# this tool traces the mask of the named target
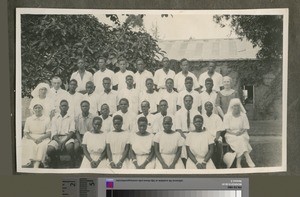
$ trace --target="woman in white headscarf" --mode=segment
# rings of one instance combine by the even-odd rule
[[[237,168],[241,168],[241,162],[242,156],[245,156],[247,162],[249,167],[255,167],[255,165],[252,160],[249,154],[251,152],[252,148],[250,144],[249,143],[249,136],[247,130],[250,128],[248,119],[246,115],[246,112],[239,98],[234,98],[230,100],[230,101],[227,113],[224,117],[224,127],[226,130],[225,138],[227,142],[230,146],[236,153],[237,163]]]
[[[31,112],[31,114],[34,114],[33,106],[38,103],[44,106],[43,110],[43,114],[46,116],[48,116],[52,117],[54,114],[54,106],[52,101],[48,96],[50,89],[49,85],[46,83],[39,83],[36,87],[31,93],[31,94],[33,98],[30,103],[29,108]]]
[[[43,105],[40,103],[36,103],[33,107],[34,114],[26,119],[24,130],[24,136],[22,140],[22,163],[23,167],[31,167],[38,168],[42,162],[44,162],[46,154],[47,146],[50,140],[51,133],[49,129],[50,120],[49,116],[43,115]]]

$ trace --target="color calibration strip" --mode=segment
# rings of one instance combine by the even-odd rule
[[[242,194],[240,190],[206,190],[208,191],[202,190],[107,190],[106,193],[106,197],[242,197]]]

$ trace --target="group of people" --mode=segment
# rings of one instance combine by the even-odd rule
[[[77,61],[78,70],[71,75],[67,91],[61,88],[62,82],[60,78],[56,76],[51,79],[51,86],[47,83],[39,83],[32,92],[32,98],[29,108],[32,114],[25,122],[22,144],[22,167],[40,167],[59,168],[60,159],[59,154],[64,153],[71,157],[71,167],[90,168],[143,169],[213,169],[222,167],[223,149],[223,141],[227,142],[236,156],[236,167],[241,168],[241,161],[244,156],[249,167],[256,167],[249,154],[252,149],[249,143],[249,136],[247,132],[249,125],[245,110],[239,98],[237,91],[231,88],[231,77],[223,76],[215,71],[216,67],[213,62],[209,63],[207,71],[200,75],[198,79],[189,69],[189,62],[186,58],[180,61],[181,71],[176,74],[170,67],[169,59],[164,57],[161,63],[163,67],[155,71],[154,75],[146,69],[146,65],[142,59],[136,60],[137,73],[127,70],[128,64],[126,59],[120,58],[117,63],[120,70],[116,73],[106,68],[106,60],[103,56],[98,59],[99,70],[93,74],[85,69],[86,64],[84,58]]]

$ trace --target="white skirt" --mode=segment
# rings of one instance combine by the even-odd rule
[[[169,166],[171,165],[174,160],[174,159],[176,155],[177,154],[161,154],[162,157],[165,163]],[[175,169],[185,169],[184,165],[181,159],[179,158],[175,166]],[[159,158],[156,158],[155,169],[163,169],[163,168],[159,160],[157,159]]]
[[[84,157],[81,164],[80,168],[92,168],[90,164],[90,162],[86,157],[85,155]],[[98,168],[109,168],[108,165],[107,160],[105,159],[103,159],[99,164],[97,167]],[[99,159],[100,155],[101,154],[90,154],[90,157],[95,161],[97,161]]]
[[[122,156],[122,154],[112,154],[112,159],[115,164],[117,164],[121,158]],[[129,161],[127,157],[124,161],[121,169],[128,169],[129,163]],[[109,162],[110,161],[107,161],[108,163],[109,168],[111,168]]]
[[[252,148],[250,144],[249,143],[249,136],[247,132],[246,132],[239,136],[237,136],[230,134],[226,133],[225,137],[226,141],[230,146],[232,149],[233,150],[237,153],[237,157],[239,157],[243,155],[246,152],[250,153],[252,150]]]
[[[136,159],[138,164],[139,165],[143,164],[149,155],[147,154],[143,154],[145,155],[136,155]],[[153,157],[152,160],[146,165],[145,169],[154,169],[155,167],[155,160]],[[129,169],[136,169],[135,165],[133,164],[132,160],[130,160],[129,165]]]
[[[186,164],[186,169],[198,169],[194,163],[190,158],[188,158]],[[210,158],[206,165],[206,169],[216,169],[215,165],[214,164]],[[203,162],[204,158],[205,157],[196,157],[196,158],[199,163]]]

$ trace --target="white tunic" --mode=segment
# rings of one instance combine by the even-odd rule
[[[123,73],[120,71],[116,73],[115,74],[115,82],[117,86],[118,84],[118,91],[119,91],[127,87],[126,80],[126,76],[131,75],[133,77],[134,81],[135,82],[136,82],[134,77],[134,73],[131,71],[127,70]]]
[[[106,145],[106,134],[104,133],[93,133],[89,131],[87,131],[84,135],[83,137],[82,144],[86,145],[91,158],[94,160],[92,161],[96,161],[98,160],[105,149]],[[84,155],[80,168],[91,168],[90,161]],[[103,159],[99,164],[97,168],[108,168],[106,159]]]
[[[160,100],[164,99],[165,100],[168,102],[168,108],[167,110],[168,114],[175,115],[175,114],[177,110],[178,97],[178,93],[173,90],[172,91],[170,94],[166,89],[164,89],[159,91],[160,97],[159,101]]]
[[[117,110],[117,104],[118,106],[117,97],[118,95],[116,91],[112,90],[108,93],[104,92],[104,91],[99,94],[98,107],[98,111],[101,111],[101,107],[103,104],[107,104],[108,105],[110,110],[110,114],[112,114],[116,112]]]
[[[146,91],[147,87],[146,89],[146,79],[149,78],[153,78],[153,74],[149,71],[148,70],[144,70],[142,73],[136,72],[135,75],[136,90],[139,92],[140,92]]]
[[[212,79],[214,84],[213,89],[214,90],[217,92],[221,91],[220,90],[220,87],[223,86],[223,76],[219,73],[215,71],[213,75],[211,77],[208,75],[208,71],[203,73],[199,76],[199,85],[202,86],[202,89],[200,90],[205,91],[206,89],[205,85],[205,81],[207,78],[211,78]]]
[[[91,72],[85,70],[85,71],[82,78],[81,77],[79,71],[77,71],[73,73],[72,74],[70,80],[75,79],[77,82],[78,88],[77,86],[76,91],[81,91],[86,90],[86,83],[89,81],[93,81],[93,76]]]
[[[98,71],[94,73],[93,78],[94,83],[95,87],[95,91],[99,94],[99,93],[104,91],[103,83],[103,79],[106,77],[110,78],[111,80],[111,85],[114,86],[116,84],[115,79],[115,73],[112,71],[108,69],[103,70],[105,71],[98,70]]]
[[[139,100],[139,109],[141,112],[141,104],[143,101],[147,101],[151,104],[150,105],[149,113],[152,113],[157,112],[157,106],[159,103],[160,96],[158,92],[155,91],[151,94],[150,94],[145,91],[144,91],[140,93]]]
[[[173,70],[169,69],[169,70],[166,74],[165,71],[164,72],[163,68],[156,70],[156,71],[154,75],[154,84],[156,84],[159,89],[165,89],[166,87],[165,88],[165,83],[168,78],[174,79],[175,75],[175,72]]]
[[[187,76],[183,75],[182,72],[180,72],[176,74],[174,78],[174,86],[177,90],[179,92],[184,90],[185,88],[185,78],[188,76],[193,78],[193,89],[195,89],[199,88],[199,85],[196,77],[193,73],[189,72],[188,72]]]
[[[193,97],[193,102],[192,109],[198,110],[198,108],[200,105],[200,95],[198,91],[193,90],[189,92],[186,89],[178,93],[178,100],[177,105],[181,107],[182,109],[184,106],[184,97],[187,95],[189,95]]]
[[[136,114],[138,114],[139,104],[139,93],[136,89],[132,88],[133,89],[124,88],[118,92],[117,102],[119,103],[119,101],[123,98],[124,98],[128,99],[129,103],[129,107],[128,110],[134,112]]]

